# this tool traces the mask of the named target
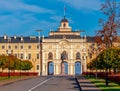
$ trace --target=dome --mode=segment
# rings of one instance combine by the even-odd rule
[[[60,21],[62,22],[67,22],[69,21],[65,18]]]

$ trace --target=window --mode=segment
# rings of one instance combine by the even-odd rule
[[[37,59],[39,59],[39,52],[37,55]]]
[[[31,54],[28,54],[28,59],[31,59]]]
[[[37,49],[39,49],[39,45],[37,45]]]
[[[15,45],[15,49],[17,49],[17,45]]]
[[[29,44],[28,49],[31,49],[31,45],[30,46]]]
[[[2,45],[2,49],[5,49],[5,47],[6,46]]]
[[[78,51],[76,54],[76,58],[77,60],[80,59],[80,53]]]
[[[23,55],[22,53],[20,58],[23,59]]]
[[[38,66],[37,64],[36,69],[39,70],[39,65]]]
[[[66,27],[66,24],[64,22],[63,27]]]
[[[17,57],[17,54],[15,52],[15,57]]]
[[[86,59],[86,53],[84,53],[84,58],[82,59]]]
[[[21,49],[23,49],[23,45],[21,45]]]
[[[53,59],[53,55],[52,52],[49,52],[48,56],[48,60],[52,60]]]
[[[9,44],[8,49],[11,49],[11,46]]]

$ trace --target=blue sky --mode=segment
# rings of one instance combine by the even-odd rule
[[[18,35],[19,36],[23,35],[26,36],[33,36],[38,34],[34,31],[40,29],[42,29],[43,30],[41,34],[41,35],[48,36],[48,34],[50,31],[50,29],[52,29],[56,31],[58,27],[60,24],[60,22],[64,15],[63,16],[64,8],[64,4],[66,7],[66,16],[73,30],[79,29],[80,30],[85,30],[87,35],[92,36],[93,36],[97,33],[94,32],[99,29],[99,25],[98,22],[99,18],[104,17],[101,11],[100,12],[101,3],[106,0],[0,0],[0,36],[2,36],[5,34],[9,35],[10,36]]]

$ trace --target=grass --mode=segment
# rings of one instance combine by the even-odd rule
[[[107,87],[105,84],[105,80],[103,79],[98,79],[100,78],[96,79],[93,77],[91,78],[87,77],[92,83],[96,84],[97,88],[98,87],[103,91],[120,91],[120,84],[119,84],[112,82],[109,81],[109,85]]]
[[[3,81],[14,79],[22,78],[19,76],[12,76],[10,77],[0,77],[0,82]]]

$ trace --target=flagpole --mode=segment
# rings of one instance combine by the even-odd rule
[[[64,19],[66,15],[66,8],[64,4]]]

